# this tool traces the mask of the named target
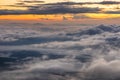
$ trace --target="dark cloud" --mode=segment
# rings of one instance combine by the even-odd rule
[[[75,15],[74,14],[73,19],[82,19],[91,18],[85,15]]]
[[[89,3],[91,2],[87,3],[83,3],[67,2],[55,3],[51,3],[45,4],[46,3],[43,1],[23,1],[19,2],[14,5],[10,5],[10,6],[15,7],[25,7],[29,9],[22,11],[24,10],[0,10],[0,14],[2,15],[3,13],[3,15],[10,14],[59,14],[74,13],[98,13],[102,10],[101,9],[97,7],[93,8],[87,7],[73,7],[74,5],[78,5],[78,6],[86,4],[106,4],[104,5],[109,4],[119,4],[119,2],[108,1],[104,1],[99,3]],[[105,13],[114,13],[118,14],[120,12],[118,11],[110,11]],[[28,3],[33,4],[35,5],[28,5]],[[77,18],[76,15],[75,18]],[[44,3],[44,4],[40,4],[43,3]],[[64,17],[63,18],[64,20]]]
[[[63,16],[63,20],[69,20],[64,16]]]
[[[25,6],[25,3],[19,2],[20,3],[17,3],[13,6]]]
[[[44,3],[46,1],[34,1],[36,0],[32,1],[34,0],[28,1],[24,0],[26,1],[22,1],[20,2],[27,3]]]
[[[116,11],[107,11],[104,13],[115,14],[120,14],[120,10]]]
[[[72,2],[62,2],[58,3],[56,4],[64,5],[78,5],[91,4],[120,4],[120,2],[116,1],[103,1],[101,2],[81,2],[83,3],[79,2],[80,3]],[[54,5],[57,3],[52,3],[50,4]],[[49,5],[48,3],[47,5]]]
[[[120,2],[112,1],[104,1],[102,2],[98,3],[100,4],[120,4]]]
[[[26,7],[29,9],[27,10],[23,10],[25,11],[19,10],[0,10],[0,14],[55,14],[64,13],[62,14],[67,13],[86,13],[91,12],[89,13],[98,12],[102,10],[98,8],[81,7],[75,8],[71,6],[76,3],[69,3],[65,2],[67,3],[61,3],[47,4],[38,4],[30,6],[27,5],[23,3],[16,3],[20,5],[14,5],[17,6]]]
[[[89,13],[87,12],[92,13],[96,12],[96,13],[100,11],[100,9],[98,8],[89,8],[85,7],[81,8],[72,8],[65,6],[58,6],[44,7],[43,8],[36,6],[32,6],[34,7],[31,7],[27,10],[26,11],[22,10],[24,11],[20,10],[0,10],[0,14],[2,15],[3,13],[3,15],[8,14],[55,14],[64,13],[62,14],[69,13]]]

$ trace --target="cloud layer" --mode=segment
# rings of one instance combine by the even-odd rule
[[[0,27],[1,29],[0,33],[1,32],[0,36],[2,45],[0,45],[0,76],[0,80],[37,80],[35,79],[42,80],[119,80],[120,78],[120,47],[120,27],[118,26],[108,26],[100,25],[100,26],[89,28],[84,29],[74,30],[70,32],[68,31],[62,30],[58,27],[59,32],[58,32],[53,28],[52,32],[50,31],[44,31],[41,26],[33,29],[32,28],[20,27],[13,27],[12,29],[8,27]],[[19,43],[20,44],[9,44],[14,42],[15,41]],[[68,29],[73,29],[68,26],[67,30]],[[11,39],[11,37],[16,39],[15,40]],[[8,38],[7,41],[3,39]],[[3,44],[5,43],[10,43],[8,44]],[[28,39],[30,40],[25,40]],[[36,39],[35,41],[33,40]],[[37,44],[36,42],[37,39]]]
[[[55,3],[41,4],[45,2],[43,1],[23,1],[21,2],[20,2],[14,5],[10,5],[10,7],[16,7],[27,8],[27,10],[8,10],[10,9],[6,10],[7,9],[3,10],[5,9],[0,10],[0,14],[2,15],[11,14],[59,14],[72,13],[76,14],[77,13],[119,13],[119,2],[106,1],[98,3],[83,3],[67,2]],[[115,7],[114,6],[111,11],[110,8],[112,8],[107,6],[107,5],[111,5],[110,6],[114,5]],[[90,7],[93,5],[98,5],[98,7],[94,7],[96,6]],[[117,12],[113,12],[114,9]],[[104,8],[104,10],[106,9],[107,11],[103,11]],[[100,7],[103,6],[105,7]],[[28,4],[29,2],[29,6]],[[118,5],[118,9],[117,7]],[[108,8],[109,10],[107,10]]]

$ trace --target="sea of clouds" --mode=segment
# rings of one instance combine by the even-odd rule
[[[75,28],[74,27],[60,28],[55,27],[50,29],[49,27],[44,27],[46,28],[40,27],[35,28],[15,27],[12,28],[8,27],[0,27],[0,64],[0,80],[120,80],[120,26],[112,25],[107,26],[103,25],[99,25],[99,26],[82,29],[81,30],[78,25],[78,29],[71,31]]]

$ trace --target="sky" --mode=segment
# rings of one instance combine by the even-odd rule
[[[120,4],[119,0],[0,0],[0,61],[0,80],[30,80],[34,79],[45,80],[116,80],[120,79]]]
[[[44,22],[45,21],[64,21],[77,21],[79,22],[81,20],[98,20],[113,19],[115,20],[120,18],[120,0],[1,0],[0,3],[0,20],[32,20]]]

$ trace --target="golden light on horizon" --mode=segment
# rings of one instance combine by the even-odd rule
[[[75,20],[74,15],[75,14],[77,13],[73,11],[74,14],[70,14],[69,11],[67,12],[68,11],[64,12],[68,14],[55,14],[56,12],[54,13],[54,10],[53,13],[53,14],[49,14],[49,9],[48,12],[46,8],[50,9],[49,8],[49,6],[56,7],[57,3],[55,6],[51,5],[47,6],[45,4],[42,8],[40,4],[40,2],[38,5],[34,4],[34,1],[41,1],[41,0],[1,0],[0,3],[0,10],[4,10],[3,11],[0,16],[0,20],[44,20],[42,21],[46,20],[49,21],[54,20],[58,21],[63,20]],[[69,6],[72,10],[72,8],[76,9],[76,10],[80,8],[85,13],[78,12],[78,14],[80,14],[76,20],[81,20],[83,19],[81,15],[83,15],[86,17],[84,18],[91,19],[105,19],[116,18],[120,18],[120,14],[103,14],[108,12],[110,11],[114,11],[118,12],[120,9],[120,4],[114,4],[110,5],[106,4],[105,5],[101,4],[84,4],[82,5],[78,4],[74,4]],[[42,0],[45,1],[46,2],[42,4],[51,3],[56,2],[54,3],[61,2],[71,1],[76,2],[100,2],[104,0],[83,0],[85,1],[81,0]],[[40,11],[41,12],[45,10],[46,9],[47,14],[39,15],[39,13],[36,13]],[[88,10],[84,9],[86,8],[90,9],[92,13],[88,13]],[[23,2],[25,1],[33,1],[31,2],[25,3]],[[37,11],[33,14],[32,15],[32,11]],[[98,9],[100,10],[95,10],[94,12],[94,9]],[[3,13],[5,13],[9,15],[3,15],[5,14]],[[29,10],[31,9],[36,9],[34,10]],[[63,12],[59,12],[57,13],[62,13]],[[119,0],[115,0],[113,1],[117,1]],[[13,15],[10,15],[8,14],[12,14]],[[11,12],[9,11],[10,9],[11,11]],[[20,4],[15,4],[18,3]],[[21,15],[16,15],[19,14]],[[112,1],[114,0],[110,0]],[[20,1],[24,1],[22,2]],[[37,9],[36,7],[37,5]],[[93,12],[92,10],[93,8]]]
[[[120,14],[109,14],[97,13],[92,13],[90,14],[88,13],[84,14],[90,18],[99,19],[105,19],[116,18],[120,18]],[[109,16],[108,17],[108,15],[109,15]]]
[[[35,15],[31,14],[27,15],[28,14],[24,15],[26,14],[22,15],[0,15],[0,20],[35,20],[48,21],[52,21],[53,20],[58,21],[69,20],[67,21],[71,20],[75,20],[74,17],[74,15],[72,14],[63,14],[65,15],[61,14],[56,14],[50,15],[52,14],[46,15]],[[109,14],[109,17],[108,14],[96,13],[84,13],[86,14],[82,13],[84,14],[79,14],[76,16],[84,16],[82,15],[86,16],[86,20],[87,18],[90,19],[109,19],[116,18],[120,18],[120,14]],[[81,20],[84,18],[79,17],[81,18],[77,18],[77,20]]]
[[[69,20],[71,20],[72,16],[73,15],[68,14],[64,15],[64,16],[60,14],[56,15],[34,15],[30,14],[28,15],[2,15],[0,16],[0,20],[44,20],[42,21],[46,20],[49,21],[54,20],[59,21],[64,19],[62,18],[65,18]]]

